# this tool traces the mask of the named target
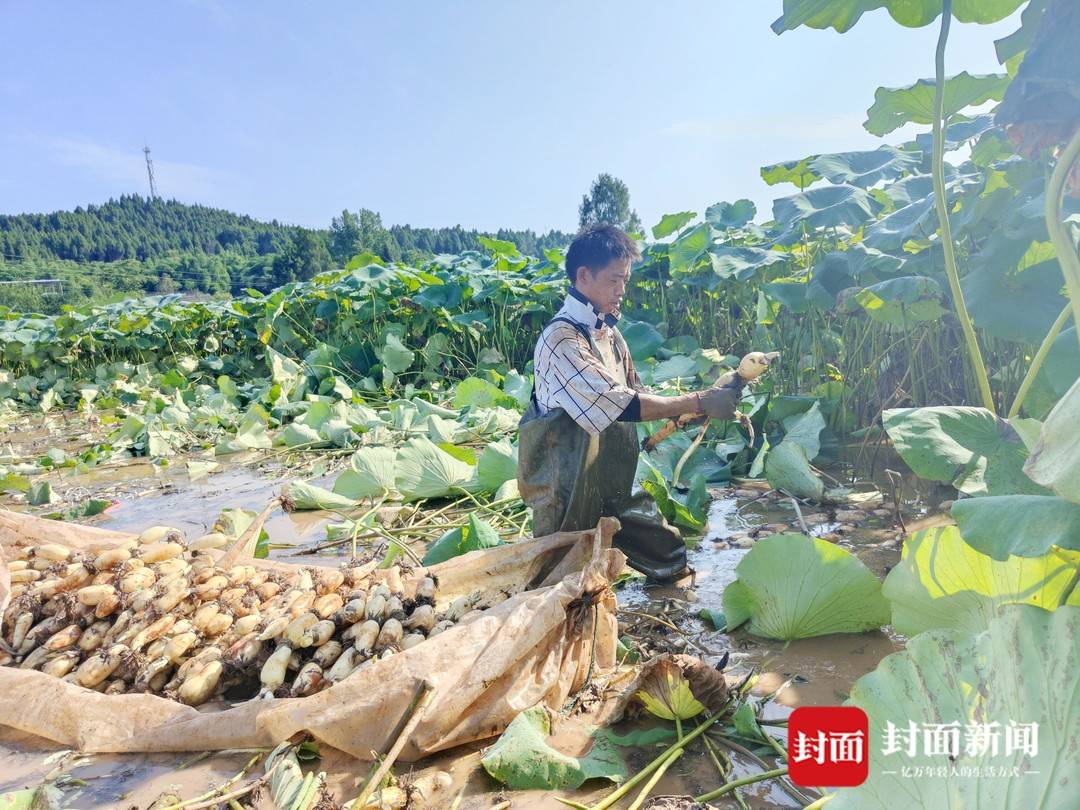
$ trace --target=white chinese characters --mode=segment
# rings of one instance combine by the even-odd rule
[[[1002,752],[1006,757],[1019,752],[1036,758],[1038,751],[1038,722],[1020,723],[1010,720],[1006,726],[998,722],[982,723],[971,722],[963,726],[957,721],[946,723],[917,723],[909,720],[906,727],[898,726],[888,720],[883,735],[882,753],[886,756],[903,752],[907,757],[914,757],[921,754],[927,756],[947,756],[954,759],[962,753],[968,757],[995,756]]]
[[[840,731],[819,731],[815,735],[808,735],[800,730],[796,733],[791,754],[792,760],[797,763],[810,760],[820,765],[826,762],[837,763],[846,762],[859,763],[865,760],[865,734],[862,730],[848,732]]]

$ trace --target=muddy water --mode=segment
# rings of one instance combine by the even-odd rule
[[[721,612],[723,590],[736,576],[736,566],[748,550],[732,546],[731,537],[795,522],[795,515],[787,505],[766,499],[754,502],[719,491],[710,511],[708,530],[689,555],[696,573],[694,589],[647,590],[635,583],[619,591],[620,609],[639,612],[668,611],[692,644],[686,648],[713,664],[726,652],[729,656],[729,673],[737,677],[753,669],[761,673],[753,694],[759,697],[776,693],[766,710],[766,717],[779,720],[797,706],[837,704],[846,698],[850,685],[903,643],[882,632],[801,640],[786,645],[753,637],[739,630],[731,635],[716,631],[695,616],[702,607]],[[147,807],[166,790],[187,798],[195,797],[234,776],[252,754],[217,754],[190,765],[191,755],[96,756],[78,757],[40,740],[0,728],[0,792],[34,785],[59,768],[67,779],[65,807]],[[206,532],[222,509],[236,506],[260,511],[290,475],[232,463],[204,478],[191,481],[182,462],[164,469],[139,461],[97,469],[79,477],[55,473],[58,492],[116,499],[119,503],[89,522],[113,529],[135,531],[159,523],[175,526],[191,537]],[[490,807],[504,798],[513,798],[513,808],[559,807],[550,796],[539,793],[504,794],[479,766],[478,746],[434,757],[415,766],[415,774],[436,768],[450,772],[455,785],[430,806],[447,807],[461,794],[461,810]],[[876,575],[881,576],[900,556],[889,521],[873,517],[837,536],[840,523],[824,512],[806,518],[812,534],[827,535],[859,556]],[[277,557],[291,558],[290,547],[316,543],[325,537],[325,523],[339,518],[318,511],[274,515],[266,525]],[[701,752],[690,752],[671,769],[653,793],[698,795],[720,784],[713,763]],[[328,750],[319,768],[328,772],[328,785],[339,801],[353,797],[368,767]],[[774,782],[750,786],[742,796],[752,807],[798,807],[802,804]],[[761,770],[755,762],[733,753],[737,777]],[[579,792],[578,801],[594,800],[608,790],[601,784]],[[638,751],[631,756],[631,769],[645,765],[651,754]],[[784,729],[775,725],[770,730],[783,741]],[[720,800],[718,807],[736,806]]]

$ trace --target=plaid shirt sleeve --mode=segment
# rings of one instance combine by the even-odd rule
[[[538,343],[534,360],[537,400],[544,411],[562,407],[579,426],[592,435],[597,435],[618,419],[634,397],[636,391],[617,381],[594,353],[589,343],[573,326],[556,323],[546,329]]]

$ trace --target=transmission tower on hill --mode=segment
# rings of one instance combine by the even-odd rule
[[[146,161],[150,190],[150,199],[157,199],[157,194],[152,160],[150,156],[151,152],[150,148],[148,146],[144,146],[143,152],[144,151]]]

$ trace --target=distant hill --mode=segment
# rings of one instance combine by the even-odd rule
[[[278,252],[307,229],[272,221],[268,222],[206,206],[128,195],[106,203],[46,214],[0,215],[0,258],[10,260],[55,259],[82,262],[111,262],[126,259],[146,260],[169,256],[198,253],[210,256],[225,253],[259,257]],[[502,229],[490,234],[459,227],[425,228],[397,225],[385,230],[377,214],[363,210],[359,219],[379,232],[375,238],[369,226],[362,234],[378,244],[358,245],[395,260],[415,260],[437,253],[456,253],[481,247],[476,237],[483,235],[513,241],[524,254],[540,255],[544,249],[568,245],[571,235],[553,230],[541,236],[530,230],[519,231]],[[331,230],[317,229],[312,230],[331,248]],[[330,250],[339,259],[339,250]]]
[[[265,291],[290,281],[307,279],[334,266],[343,266],[352,256],[368,250],[386,260],[421,263],[435,254],[482,250],[480,235],[511,241],[526,255],[541,256],[545,249],[568,245],[572,235],[554,230],[544,234],[504,229],[489,234],[460,227],[418,228],[403,224],[385,228],[378,213],[365,209],[335,217],[327,229],[309,229],[272,221],[268,222],[210,207],[131,195],[101,204],[45,214],[0,215],[0,281],[58,280],[59,286],[0,284],[0,305],[19,311],[57,312],[65,304],[111,301],[142,294],[180,292],[195,294],[226,295],[250,287]]]
[[[261,222],[251,217],[209,207],[130,195],[106,203],[46,214],[0,215],[0,254],[9,259],[53,259],[108,262],[129,259],[145,260],[171,254],[200,253],[211,255],[229,251],[243,255],[264,255],[277,251],[301,229],[276,222]]]

